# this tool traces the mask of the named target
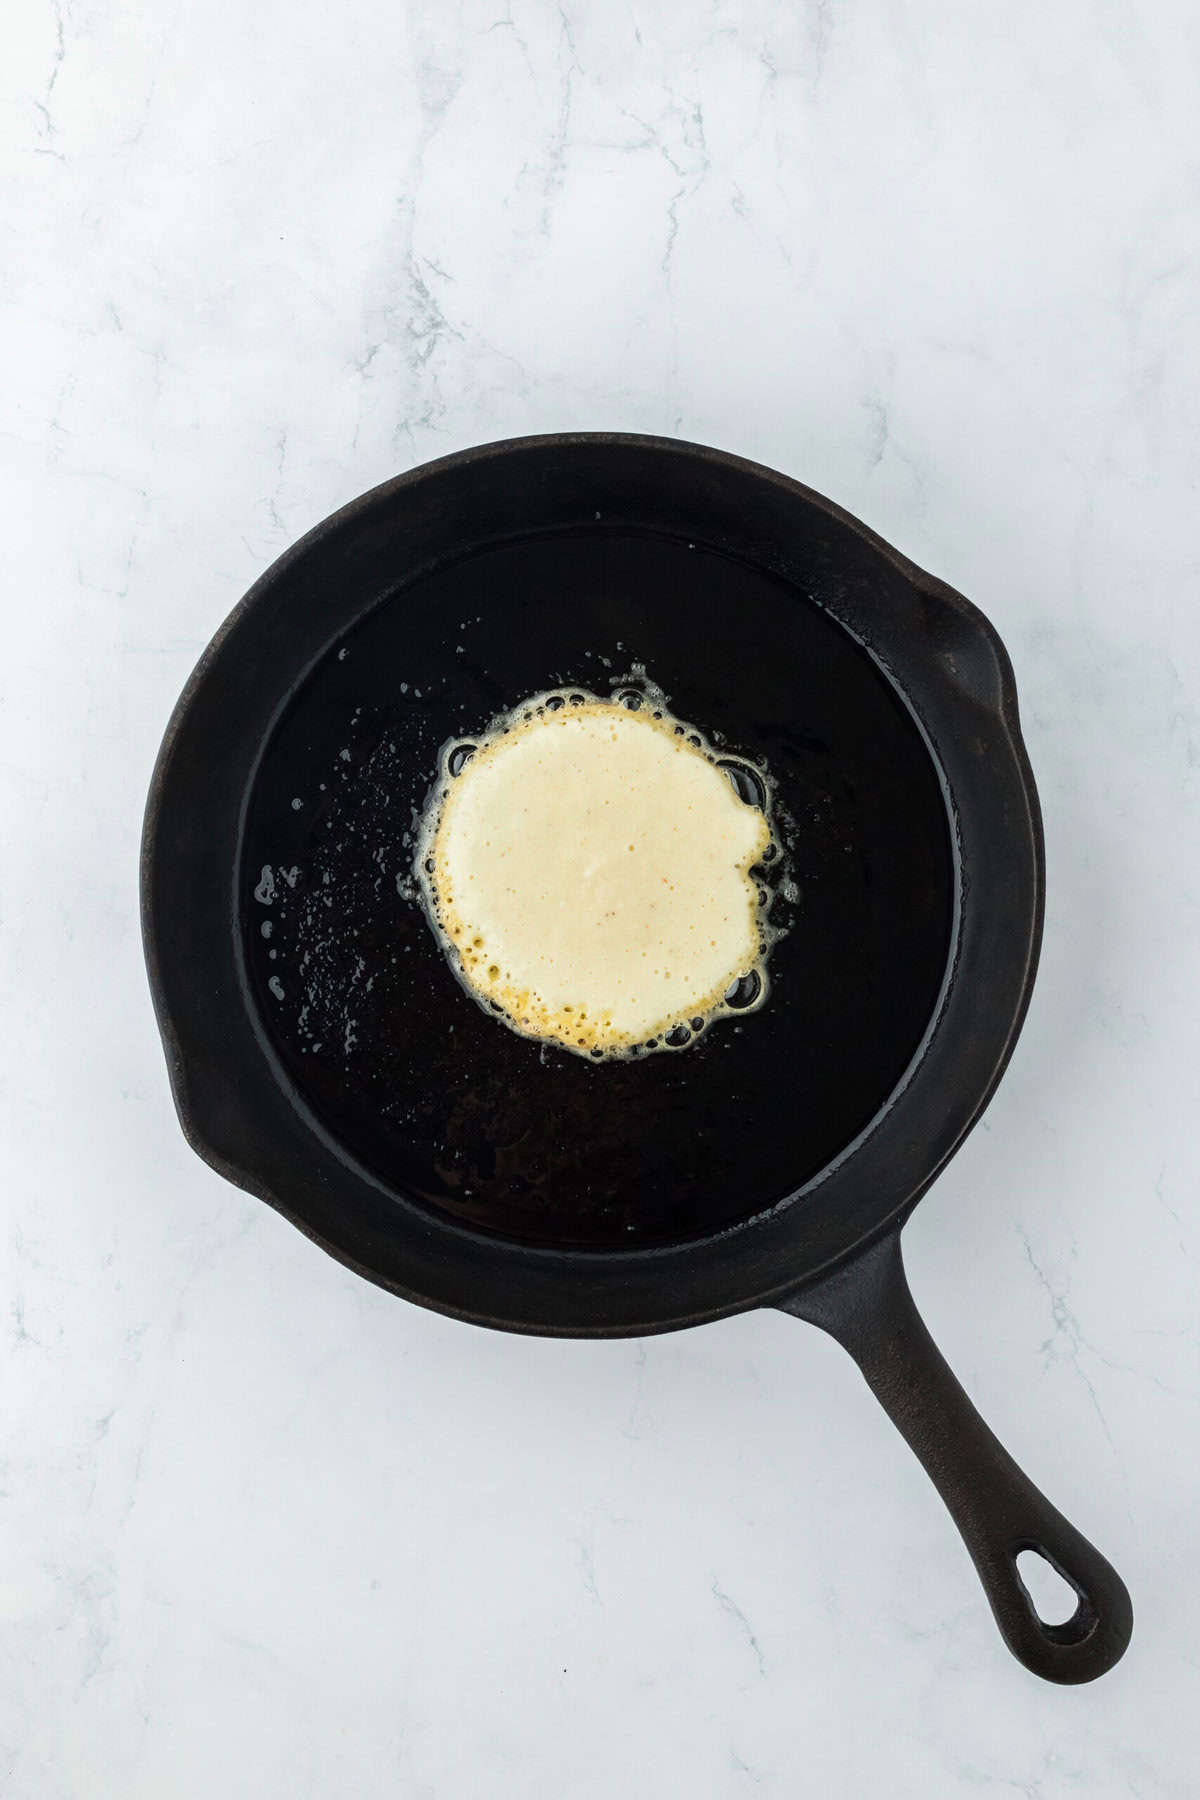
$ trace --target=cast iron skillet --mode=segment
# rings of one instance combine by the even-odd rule
[[[822,1326],[846,1347],[939,1488],[970,1551],[1007,1644],[1029,1670],[1060,1683],[1086,1682],[1115,1664],[1131,1636],[1131,1602],[1115,1570],[1034,1488],[977,1415],[917,1316],[903,1273],[898,1237],[907,1215],[982,1113],[1014,1046],[1034,977],[1043,915],[1043,839],[1007,654],[974,607],[818,495],[769,470],[697,445],[633,436],[572,433],[483,446],[420,468],[364,495],[312,531],[257,582],[207,649],[170,722],[149,795],[142,864],[144,932],[151,983],[183,1130],[198,1153],[355,1270],[405,1298],[483,1325],[544,1334],[613,1336],[664,1331],[767,1305]],[[765,1007],[713,1023],[690,1047],[624,1063],[594,1063],[517,1037],[466,996],[435,943],[411,889],[411,828],[445,740],[478,732],[495,713],[552,684],[608,693],[629,680],[638,664],[667,692],[673,711],[773,779],[781,858],[770,916],[783,927]],[[1033,1548],[1073,1586],[1079,1605],[1064,1625],[1039,1620],[1015,1562]]]

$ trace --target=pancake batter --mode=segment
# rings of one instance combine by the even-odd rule
[[[620,701],[566,691],[536,697],[500,721],[474,746],[448,745],[420,836],[417,866],[430,918],[467,990],[518,1031],[586,1055],[612,1055],[684,1041],[725,1006],[726,994],[740,981],[765,994],[763,903],[751,872],[772,839],[765,811],[741,798],[699,735],[648,698],[634,710]]]

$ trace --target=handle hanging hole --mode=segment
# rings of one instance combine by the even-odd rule
[[[1044,1626],[1061,1626],[1073,1619],[1080,1605],[1080,1598],[1075,1589],[1042,1554],[1030,1547],[1019,1552],[1016,1558],[1017,1572],[1035,1613]]]

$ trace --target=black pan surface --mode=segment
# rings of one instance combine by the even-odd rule
[[[938,772],[912,714],[874,659],[828,614],[772,574],[684,539],[599,525],[485,549],[437,569],[371,611],[323,655],[271,737],[254,785],[241,868],[241,928],[258,1006],[288,1074],[332,1135],[390,1186],[479,1227],[538,1243],[614,1248],[699,1237],[774,1205],[801,1187],[864,1129],[899,1083],[930,1021],[946,969],[954,910],[950,822]],[[768,1003],[715,1025],[683,1051],[600,1065],[518,1036],[476,1005],[453,977],[412,889],[412,821],[433,779],[440,744],[478,732],[495,713],[544,688],[574,682],[607,694],[638,664],[666,690],[675,713],[769,770],[782,855],[772,866],[771,922],[784,930],[771,958]]]

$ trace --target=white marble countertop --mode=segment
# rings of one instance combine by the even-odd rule
[[[1200,914],[1200,263],[1199,16],[1188,0],[951,7],[926,0],[631,4],[268,0],[242,8],[26,0],[7,21],[3,69],[3,607],[0,940],[3,1358],[0,1445],[0,1792],[12,1800],[611,1799],[613,1795],[1191,1800],[1200,1786],[1200,1346],[1196,1096]],[[308,525],[390,473],[476,440],[583,426],[677,434],[764,459],[829,494],[986,608],[1012,649],[1047,824],[1049,905],[1042,973],[1019,1050],[991,1111],[906,1233],[913,1290],[970,1392],[1031,1473],[1122,1569],[1137,1608],[1134,1645],[1117,1671],[1085,1690],[1039,1685],[1003,1650],[962,1547],[924,1477],[833,1343],[777,1314],[644,1342],[562,1343],[497,1337],[406,1306],[356,1279],[190,1154],[175,1124],[143,973],[135,901],[140,811],[160,732],[197,653],[250,580]]]

